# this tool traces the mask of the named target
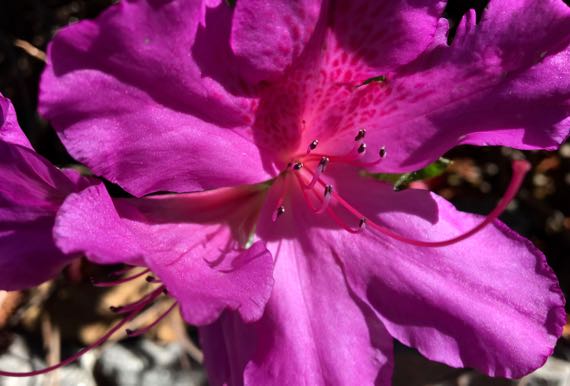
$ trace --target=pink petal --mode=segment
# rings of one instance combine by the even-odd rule
[[[206,8],[200,1],[155,3],[144,1],[125,1],[109,9],[94,21],[84,21],[60,30],[48,49],[49,62],[40,87],[40,111],[57,129],[63,142],[72,155],[99,175],[119,184],[136,196],[156,191],[191,191],[265,180],[269,177],[261,164],[259,152],[247,127],[251,122],[252,99],[244,96],[234,96],[228,90],[244,95],[246,91],[237,77],[224,78],[224,87],[212,78],[224,75],[227,61],[216,56],[228,53],[211,49],[219,46],[207,41],[209,31],[218,31],[224,24],[199,25],[205,20]]]
[[[283,216],[275,223],[271,222],[272,202],[275,197],[269,197],[257,228],[264,240],[270,240],[268,246],[275,258],[276,263],[274,272],[275,286],[262,319],[252,324],[246,324],[231,315],[227,315],[214,325],[201,330],[201,339],[205,352],[205,362],[214,384],[251,385],[296,384],[301,380],[308,385],[389,385],[392,371],[392,340],[369,307],[355,299],[347,285],[341,268],[337,262],[338,257],[330,253],[332,247],[321,238],[317,229],[307,227],[303,211],[293,210]]]
[[[76,256],[63,254],[55,245],[52,235],[55,214],[65,197],[70,193],[81,189],[92,182],[72,171],[61,171],[34,152],[18,126],[11,105],[0,96],[0,112],[6,113],[4,122],[0,129],[0,290],[19,290],[32,287],[52,278]]]
[[[376,169],[386,171],[407,171],[421,168],[458,143],[505,145],[524,149],[555,148],[568,136],[570,125],[567,118],[570,113],[569,73],[568,58],[570,35],[570,8],[559,0],[532,1],[523,0],[504,2],[492,0],[480,24],[476,26],[474,11],[466,15],[451,46],[447,46],[446,23],[442,22],[434,44],[413,62],[388,73],[384,82],[375,82],[351,91],[339,87],[326,111],[317,108],[319,118],[307,127],[312,128],[306,133],[304,143],[318,137],[322,143],[330,141],[320,149],[338,153],[350,148],[355,132],[360,128],[367,128],[368,160],[372,161],[381,145],[387,147],[390,156]]]
[[[66,200],[60,211],[54,233],[59,247],[66,252],[84,252],[90,260],[104,264],[123,263],[148,266],[162,280],[169,291],[180,304],[183,316],[188,323],[201,325],[211,323],[226,309],[236,310],[246,322],[260,318],[271,291],[273,262],[270,254],[261,243],[254,243],[248,250],[237,250],[231,242],[234,228],[219,218],[227,215],[229,207],[236,211],[236,205],[249,205],[248,194],[243,203],[236,200],[225,201],[212,196],[218,192],[161,198],[111,200],[104,188],[100,186],[87,189],[81,193],[72,195]],[[235,199],[233,195],[229,193],[228,198]]]
[[[565,323],[564,300],[555,276],[547,264],[544,255],[528,241],[509,229],[501,223],[497,222],[465,241],[447,247],[433,248],[418,248],[377,234],[369,228],[360,234],[321,229],[319,234],[342,261],[350,287],[358,297],[375,309],[378,316],[392,336],[405,344],[415,347],[428,358],[459,367],[473,367],[492,376],[519,377],[541,366],[552,351]],[[478,216],[459,212],[445,200],[426,191],[409,190],[395,194],[388,185],[358,177],[350,178],[343,176],[343,182],[336,187],[339,194],[372,219],[405,236],[421,240],[444,240],[473,228],[482,219]]]

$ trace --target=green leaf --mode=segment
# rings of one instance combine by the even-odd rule
[[[385,83],[387,79],[385,75],[381,75],[373,77],[367,79],[360,84],[354,87],[357,88],[370,84],[374,82],[379,83]]]
[[[415,181],[428,179],[436,177],[444,173],[452,161],[441,157],[440,159],[424,168],[414,172],[398,174],[378,173],[370,173],[368,175],[379,180],[390,182],[394,185],[394,190],[398,191],[407,188],[411,183]]]

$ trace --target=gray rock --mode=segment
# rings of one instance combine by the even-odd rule
[[[44,386],[48,385],[67,386],[96,386],[95,380],[89,371],[76,364],[73,364],[44,375],[32,377],[20,378],[0,377],[0,386]],[[45,362],[36,356],[32,354],[25,341],[20,336],[16,336],[13,342],[6,352],[0,356],[0,369],[16,372],[28,372],[34,369],[41,369],[45,367]]]
[[[149,340],[142,339],[131,342],[114,344],[103,350],[95,366],[95,377],[101,384],[119,386],[154,386],[158,385],[181,386],[198,386],[206,384],[203,372],[198,369],[183,369],[181,365],[181,358],[185,355],[181,347],[177,344],[172,344],[161,346]]]

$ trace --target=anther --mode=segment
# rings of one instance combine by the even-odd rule
[[[293,169],[297,171],[302,169],[303,165],[303,163],[301,162],[297,162],[293,165]]]
[[[364,129],[360,129],[354,139],[355,141],[359,141],[365,138],[366,132],[366,130]]]
[[[387,154],[387,152],[385,146],[384,146],[380,148],[379,153],[380,158],[385,158]]]
[[[318,165],[318,169],[319,168],[321,172],[324,172],[330,161],[330,158],[325,156],[323,156],[320,161]]]
[[[308,153],[316,149],[319,143],[320,142],[316,139],[310,143],[308,147],[307,152]]]
[[[364,154],[366,150],[367,146],[365,143],[361,143],[357,150],[359,154]]]
[[[280,206],[279,208],[278,206],[276,213],[277,217],[279,217],[285,214],[285,208],[284,206]]]
[[[324,188],[324,195],[323,200],[321,204],[321,207],[315,211],[316,214],[320,214],[325,212],[325,211],[328,207],[332,197],[333,193],[333,186],[329,184],[326,184]]]
[[[145,281],[149,283],[153,283],[156,282],[156,278],[152,276],[147,276],[146,278],[145,276]]]

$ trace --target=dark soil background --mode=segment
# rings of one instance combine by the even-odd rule
[[[37,151],[55,164],[61,166],[73,164],[73,160],[66,152],[50,125],[39,117],[36,110],[39,78],[45,63],[20,47],[22,40],[43,51],[57,29],[82,19],[94,17],[115,1],[107,0],[0,0],[0,92],[11,99],[15,106],[20,124]],[[549,263],[556,273],[566,294],[570,292],[570,142],[556,152],[523,152],[533,166],[518,197],[502,218],[510,226],[531,240],[547,255]],[[508,185],[511,171],[510,160],[521,152],[500,148],[460,147],[445,155],[455,163],[441,176],[427,182],[431,189],[446,197],[462,210],[487,214],[498,201]],[[89,276],[98,273],[100,268],[92,267],[85,263],[58,279],[40,304],[38,314],[47,314],[53,324],[62,326],[62,341],[77,344],[91,340],[80,335],[81,328],[99,318],[98,305],[107,292],[90,289]],[[455,373],[448,369],[434,376],[432,366],[410,351],[400,347],[395,383],[405,385],[433,382],[443,375],[453,377]],[[12,311],[3,319],[0,311],[0,327],[5,327],[0,334],[0,351],[9,344],[12,332],[23,334],[32,342],[45,339],[38,322],[23,323],[21,318],[14,318],[19,309],[29,307],[29,301],[37,296],[33,291],[19,294]],[[467,9],[474,7],[481,13],[488,1],[450,0],[446,13],[453,25]],[[564,338],[557,349],[557,356],[569,357]],[[73,296],[64,290],[70,285],[73,289]],[[57,307],[51,307],[50,304],[63,304],[64,311]],[[415,378],[410,381],[410,367]]]

